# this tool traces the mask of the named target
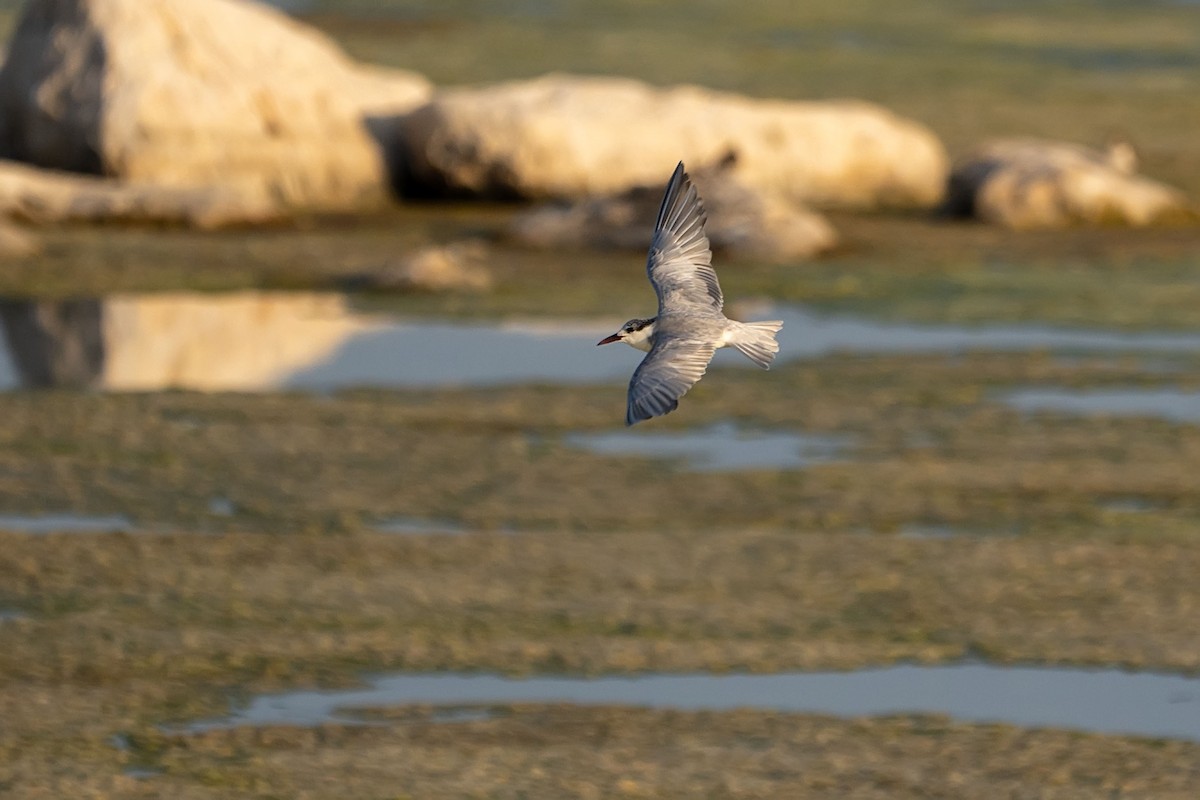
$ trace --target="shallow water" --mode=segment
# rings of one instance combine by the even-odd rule
[[[154,769],[131,767],[123,770],[122,774],[130,778],[137,780],[147,780],[157,778],[165,774],[165,771],[161,769]]]
[[[902,666],[846,672],[712,675],[700,674],[589,678],[543,677],[519,679],[488,675],[430,674],[393,675],[372,679],[368,688],[342,691],[305,691],[259,697],[226,718],[196,722],[183,729],[192,732],[249,725],[317,725],[328,722],[358,722],[347,710],[410,704],[457,705],[534,702],[617,705],[688,710],[724,710],[748,708],[854,717],[906,713],[941,713],[963,720],[1200,741],[1200,679],[1106,669],[1010,667],[970,664],[947,666]]]
[[[1132,333],[1097,329],[1069,329],[1033,323],[972,326],[882,322],[846,315],[822,315],[799,307],[789,306],[770,309],[765,314],[786,321],[780,344],[791,358],[823,356],[839,352],[868,353],[956,353],[972,351],[1004,351],[1049,350],[1059,352],[1104,352],[1193,353],[1200,345],[1200,334],[1155,332]]]
[[[72,386],[124,391],[176,388],[214,391],[333,390],[350,387],[413,388],[443,386],[479,386],[531,382],[566,384],[625,382],[643,355],[622,346],[594,346],[624,320],[527,320],[480,324],[406,318],[355,309],[350,296],[335,293],[233,292],[221,294],[114,295],[103,299],[58,301],[9,301],[0,303],[7,351],[0,358],[0,390],[29,386]],[[843,315],[827,317],[797,306],[766,308],[748,317],[783,319],[780,361],[845,353],[958,353],[968,351],[1134,352],[1148,354],[1190,354],[1200,349],[1200,333],[1128,333],[1098,330],[1073,330],[1032,324],[971,327],[880,322]],[[728,350],[717,353],[716,364],[750,366],[739,355]]]
[[[389,518],[373,523],[372,528],[378,532],[396,534],[419,535],[430,534],[453,535],[462,535],[467,531],[461,524],[452,520],[411,517],[406,516]]]
[[[100,533],[129,532],[134,530],[135,526],[129,518],[120,515],[106,516],[91,516],[66,513],[40,515],[26,515],[0,514],[0,530],[21,533],[38,534],[61,533]]]
[[[625,347],[595,347],[597,341],[606,334],[607,325],[564,321],[554,324],[512,322],[492,325],[393,319],[374,330],[349,338],[329,357],[296,370],[281,382],[281,388],[326,391],[344,387],[365,386],[409,388],[448,386],[480,386],[532,382],[562,384],[581,384],[626,378],[636,366],[639,355]]]
[[[797,469],[834,460],[849,447],[849,439],[840,436],[799,434],[781,431],[744,431],[729,423],[721,423],[703,429],[676,433],[646,433],[627,431],[598,434],[579,434],[566,437],[566,443],[605,456],[626,455],[667,459],[684,459],[689,469],[697,471],[726,471],[750,469]]]
[[[917,540],[943,540],[955,538],[964,535],[962,531],[952,526],[941,524],[917,523],[909,523],[901,526],[897,532],[898,537]]]
[[[472,386],[537,381],[579,383],[602,381],[628,374],[637,363],[636,353],[594,345],[610,328],[609,323],[550,322],[538,321],[473,324],[411,319],[356,310],[346,295],[331,293],[248,292],[117,295],[98,300],[0,302],[5,338],[4,356],[0,360],[0,390],[29,386],[64,386],[129,391],[175,388],[213,391],[332,390],[349,387],[393,387]]]
[[[8,337],[3,334],[4,330],[0,329],[0,390],[10,390],[20,387],[23,382],[20,374],[12,359]]]
[[[1031,388],[1008,393],[1002,398],[1005,403],[1024,412],[1052,411],[1080,415],[1100,415],[1153,417],[1181,423],[1200,423],[1200,391],[1187,391],[1176,389],[1095,389],[1081,390],[1042,388]]]
[[[219,517],[232,517],[237,515],[237,505],[230,499],[223,496],[214,496],[208,501],[207,508],[209,514]]]
[[[1133,496],[1127,497],[1114,497],[1101,500],[1096,504],[1099,509],[1110,512],[1125,514],[1138,514],[1151,512],[1163,508],[1163,504],[1154,502],[1145,498]]]
[[[1020,525],[1012,523],[1006,525],[978,526],[966,528],[939,523],[923,522],[902,523],[894,532],[900,538],[916,540],[945,540],[964,537],[987,538],[999,538],[1021,536],[1024,531]]]

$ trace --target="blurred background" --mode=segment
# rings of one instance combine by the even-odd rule
[[[1200,782],[1200,589],[1200,152],[1200,6],[1193,2],[719,2],[320,0],[0,0],[0,324],[0,795],[16,797],[1193,797]],[[595,342],[656,305],[643,263],[662,189],[680,159],[698,184],[730,317],[784,320],[779,360],[767,374],[724,352],[671,416],[624,429],[625,388],[641,354]]]

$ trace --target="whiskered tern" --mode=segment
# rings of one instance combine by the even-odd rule
[[[679,398],[702,378],[716,349],[730,345],[764,369],[768,369],[780,347],[774,335],[783,327],[781,320],[745,323],[728,319],[723,313],[723,295],[711,260],[712,254],[705,230],[706,214],[698,194],[680,161],[671,177],[658,215],[647,263],[648,278],[658,297],[658,313],[656,317],[630,319],[617,332],[600,341],[598,345],[621,341],[648,353],[633,374],[628,391],[626,422],[627,426],[676,410]]]

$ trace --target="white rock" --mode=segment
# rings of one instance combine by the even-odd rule
[[[736,178],[731,164],[690,171],[708,214],[706,227],[713,249],[725,254],[779,262],[801,259],[829,250],[837,244],[838,235],[826,218],[790,198],[751,189]],[[647,250],[667,177],[657,185],[640,187],[612,196],[584,199],[569,204],[553,203],[539,206],[517,215],[510,227],[510,234],[517,241],[528,246],[547,248],[581,247],[643,251]]]
[[[816,205],[867,208],[882,206],[932,206],[941,199],[949,165],[942,144],[927,128],[868,103],[849,101],[803,102],[755,99],[688,86],[659,89],[631,79],[556,75],[486,87],[443,91],[402,121],[406,191],[534,198],[573,198],[614,193],[661,181],[677,161],[712,164],[731,151],[737,155],[736,176],[749,186]]]
[[[230,225],[264,223],[280,218],[278,206],[263,193],[253,194],[249,186],[176,187],[124,182],[75,173],[42,169],[15,162],[0,160],[0,215],[39,224],[73,222],[101,223],[112,222],[147,222],[183,225],[200,228],[215,228]]]
[[[432,246],[409,253],[387,267],[371,283],[372,288],[406,291],[482,291],[492,288],[492,276],[483,264],[487,250],[481,242],[465,241],[442,246]]]
[[[389,165],[377,137],[388,138],[396,116],[423,102],[431,92],[427,80],[411,73],[363,68],[350,61],[329,38],[271,8],[246,0],[30,0],[24,7],[0,75],[0,155],[46,167],[96,173],[133,181],[178,186],[250,183],[287,204],[335,208],[384,197],[390,181]]]
[[[1122,142],[1103,152],[1072,143],[1026,138],[996,140],[983,144],[955,163],[944,208],[953,215],[975,216],[984,221],[1016,229],[1053,228],[1079,224],[1114,224],[1140,226],[1195,217],[1183,192],[1136,174],[1136,153]]]
[[[24,228],[17,226],[6,220],[0,220],[0,259],[16,259],[30,257],[41,253],[43,249],[41,240]]]

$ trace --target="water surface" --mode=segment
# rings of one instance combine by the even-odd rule
[[[1046,350],[1063,353],[1101,352],[1163,354],[1193,354],[1200,346],[1200,333],[1132,332],[1050,326],[1037,323],[980,325],[976,326],[883,322],[847,315],[823,315],[798,306],[784,306],[767,310],[768,316],[785,320],[781,345],[790,358],[824,356],[839,352],[858,353],[943,353],[954,354],[972,351],[1012,352]]]
[[[129,518],[120,515],[104,516],[93,516],[64,513],[54,513],[42,515],[26,515],[0,514],[0,530],[22,533],[37,534],[62,533],[99,533],[132,532],[135,526]]]
[[[946,666],[900,666],[856,671],[770,674],[697,674],[591,678],[541,677],[520,679],[489,675],[437,674],[403,674],[373,678],[367,688],[341,691],[305,691],[262,696],[225,718],[192,723],[185,730],[199,731],[248,725],[316,725],[328,722],[358,723],[348,710],[411,704],[455,706],[514,703],[565,703],[717,711],[746,708],[852,717],[908,713],[942,713],[963,720],[1200,741],[1200,678],[1104,669],[1009,667],[969,664]]]
[[[1108,415],[1158,418],[1180,423],[1200,423],[1200,392],[1166,388],[1152,389],[1131,388],[1127,389],[1091,389],[1083,390],[1048,388],[1030,388],[1007,393],[1003,398],[1005,403],[1024,412],[1048,411],[1090,416]]]
[[[1124,514],[1140,514],[1158,510],[1165,507],[1163,503],[1153,501],[1147,498],[1134,496],[1111,497],[1100,500],[1096,504],[1099,509],[1110,512]]]
[[[451,535],[463,535],[466,531],[465,527],[456,521],[445,519],[439,519],[405,516],[398,516],[377,521],[371,526],[375,530],[383,533],[417,535],[432,534]]]
[[[563,384],[626,382],[643,355],[621,345],[594,346],[624,320],[514,320],[484,324],[408,318],[357,309],[348,295],[334,293],[245,291],[216,294],[182,293],[136,294],[67,300],[0,300],[6,351],[0,358],[0,388],[68,386],[120,391],[139,391],[172,388],[215,391],[333,390],[350,387],[406,388],[491,385],[536,382]],[[1135,333],[1050,327],[1035,324],[967,326],[880,322],[846,315],[821,315],[800,307],[780,305],[746,317],[782,319],[780,362],[840,353],[946,353],[1038,350],[1188,355],[1200,350],[1200,333]],[[718,351],[714,364],[750,366],[738,353]]]
[[[907,523],[899,527],[897,534],[900,538],[919,540],[946,540],[956,538],[963,535],[962,531],[950,525],[933,523]]]

